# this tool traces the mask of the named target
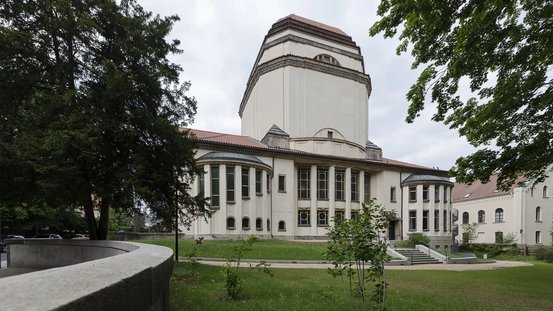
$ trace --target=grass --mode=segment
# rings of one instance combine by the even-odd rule
[[[322,242],[294,242],[278,240],[260,240],[254,244],[254,249],[246,254],[245,258],[260,259],[297,260],[323,260],[323,254],[328,243]],[[236,245],[235,241],[217,240],[204,240],[198,248],[198,257],[227,258],[233,254],[233,249]],[[192,240],[179,240],[179,256],[183,256],[190,253],[192,248],[196,243]],[[174,250],[174,240],[164,239],[166,240],[141,240],[136,242],[155,244],[168,247]]]
[[[389,288],[387,306],[388,310],[553,310],[553,296],[551,296],[551,277],[553,273],[553,264],[538,263],[534,266],[484,271],[428,271],[392,270],[386,271]],[[222,267],[199,265],[191,272],[191,265],[187,263],[176,263],[171,284],[170,304],[172,310],[335,310],[350,309],[350,301],[340,280],[332,278],[325,270],[305,269],[274,269],[274,278],[247,268],[242,269],[244,299],[239,301],[231,301],[224,299],[224,281],[221,273]]]

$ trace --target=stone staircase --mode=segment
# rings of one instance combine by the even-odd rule
[[[422,252],[417,249],[396,249],[397,252],[411,260],[411,264],[413,265],[422,264],[438,264],[443,263],[430,256]]]

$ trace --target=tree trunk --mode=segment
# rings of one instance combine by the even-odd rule
[[[97,239],[100,240],[106,240],[107,238],[108,229],[109,213],[109,209],[110,203],[107,199],[103,199],[101,200],[100,209],[100,214],[99,225],[97,233]]]
[[[91,240],[95,240],[98,239],[97,234],[97,230],[96,221],[93,208],[92,196],[89,192],[85,196],[83,205],[88,228],[89,232],[89,236]]]

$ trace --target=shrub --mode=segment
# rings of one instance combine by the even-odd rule
[[[502,254],[509,255],[518,255],[520,252],[517,247],[513,244],[509,245],[499,244],[475,243],[470,244],[468,243],[460,246],[459,251],[464,252],[471,252],[481,257],[483,253],[486,254],[490,257],[495,257]]]
[[[423,233],[414,233],[409,235],[409,241],[411,245],[411,247],[413,247],[418,244],[426,246],[428,246],[430,242],[429,238]]]

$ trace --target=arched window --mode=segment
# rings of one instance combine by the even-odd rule
[[[478,223],[485,223],[485,212],[482,210],[481,209],[478,213]]]
[[[278,231],[286,231],[286,226],[284,221],[279,221],[278,226]]]
[[[540,206],[537,206],[535,212],[535,221],[537,222],[541,222],[542,220],[541,210],[542,210]]]
[[[542,243],[541,238],[541,231],[536,231],[535,234],[535,243],[538,244]]]
[[[504,212],[502,208],[499,208],[495,210],[495,222],[504,222]]]
[[[248,217],[244,217],[242,220],[242,229],[245,230],[249,230],[250,228],[250,221]]]
[[[235,228],[235,219],[232,217],[228,217],[226,223],[227,230],[234,230]]]
[[[543,186],[543,198],[547,198],[548,197],[547,190],[548,190],[547,186]]]
[[[261,231],[263,230],[262,218],[256,218],[256,230]]]
[[[330,64],[338,66],[340,66],[340,63],[333,57],[327,54],[320,54],[314,57],[315,60]]]
[[[469,214],[468,212],[464,212],[462,215],[462,223],[464,224],[468,224],[469,222]]]

